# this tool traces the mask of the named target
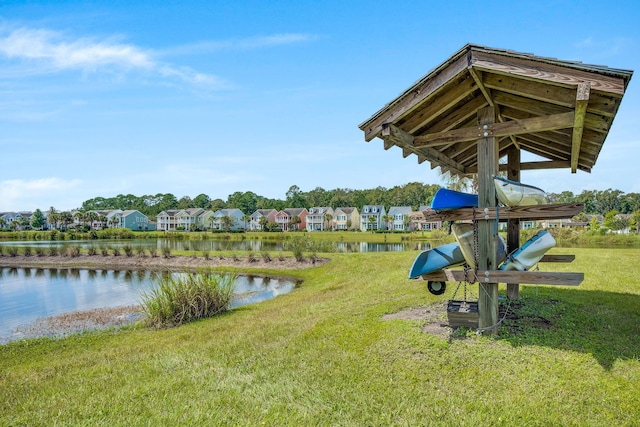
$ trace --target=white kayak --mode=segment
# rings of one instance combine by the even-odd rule
[[[545,191],[539,188],[529,185],[507,179],[501,177],[493,176],[498,200],[503,204],[510,207],[519,206],[544,205],[549,203],[548,197]]]
[[[474,228],[473,224],[467,223],[454,223],[452,226],[452,232],[458,243],[463,256],[468,266],[475,269],[475,258],[474,249],[475,245],[474,236]],[[498,244],[497,263],[498,265],[506,259],[506,244],[502,236],[498,235]]]
[[[526,271],[538,263],[547,251],[556,245],[556,242],[552,235],[546,230],[541,230],[535,235],[522,245],[522,246],[507,257],[507,261],[499,268],[501,270],[512,271],[510,270]]]

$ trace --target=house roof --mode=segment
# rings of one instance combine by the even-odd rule
[[[415,154],[419,163],[430,161],[432,168],[438,167],[455,175],[463,176],[477,172],[477,156],[476,141],[483,136],[496,136],[502,158],[511,146],[541,157],[544,161],[521,163],[521,170],[534,169],[567,168],[590,172],[596,162],[633,72],[625,70],[537,56],[532,54],[468,44],[360,125],[368,142],[377,137],[383,139],[385,150],[398,145],[404,157]],[[478,126],[478,111],[489,106],[495,106],[497,121],[486,128]]]
[[[401,214],[405,214],[407,215],[411,213],[413,209],[409,206],[391,206],[389,210],[389,215]]]

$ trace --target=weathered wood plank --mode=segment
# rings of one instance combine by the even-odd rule
[[[425,275],[420,276],[422,280],[433,281],[457,282],[464,281],[471,283],[514,283],[536,285],[579,286],[584,280],[584,273],[568,272],[551,272],[529,271],[506,271],[498,270],[478,271],[476,276],[473,270],[466,272],[463,270],[442,270]]]
[[[407,114],[432,96],[441,89],[446,83],[462,73],[466,73],[468,62],[466,55],[462,55],[456,61],[441,68],[434,70],[397,98],[394,104],[386,106],[375,114],[372,118],[360,125],[360,129],[364,131],[366,141],[370,141],[379,135],[382,130],[383,124],[392,123],[396,122],[400,118]]]
[[[516,75],[527,79],[540,80],[566,87],[576,86],[581,82],[590,81],[592,89],[622,96],[625,90],[624,79],[617,77],[609,76],[594,72],[590,72],[552,64],[546,62],[529,59],[523,59],[510,56],[508,58],[494,53],[476,51],[472,51],[470,62],[472,67],[487,71],[508,75]]]
[[[574,122],[574,112],[570,112],[558,114],[548,116],[534,117],[528,119],[518,120],[513,120],[501,123],[495,123],[484,128],[476,127],[465,128],[431,134],[416,136],[413,142],[416,147],[442,145],[468,141],[484,137],[499,137],[547,131],[558,129],[570,128]]]
[[[406,157],[412,153],[424,157],[428,160],[437,162],[442,165],[443,165],[459,174],[465,174],[464,167],[463,165],[458,163],[435,149],[428,148],[424,148],[418,151],[413,145],[414,136],[393,125],[390,124],[383,127],[380,137],[385,141],[385,144],[390,142],[402,148],[404,157]]]
[[[574,261],[575,259],[575,255],[557,255],[553,254],[555,255],[545,255],[541,258],[539,262],[543,262],[564,263],[569,263]]]
[[[566,204],[555,204],[531,206],[509,207],[498,207],[498,217],[499,221],[505,221],[511,218],[527,219],[531,220],[536,219],[562,219],[571,218],[584,210],[584,203],[568,203]],[[476,208],[470,208],[442,211],[424,211],[425,220],[434,221],[447,221],[470,220],[476,219],[481,221],[486,215],[488,220],[496,220],[496,207],[488,207],[486,213],[484,209]]]
[[[571,172],[576,174],[578,165],[584,127],[584,124],[587,107],[589,102],[590,84],[589,82],[583,82],[578,85],[575,104],[575,114],[572,137],[571,160]]]

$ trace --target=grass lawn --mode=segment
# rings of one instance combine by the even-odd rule
[[[382,320],[383,315],[411,307],[429,306],[448,299],[456,286],[450,285],[445,296],[429,295],[425,283],[405,278],[416,252],[332,254],[329,264],[294,272],[305,281],[293,292],[262,303],[233,310],[220,316],[165,331],[134,327],[116,331],[91,332],[58,340],[41,339],[0,345],[0,425],[94,425],[117,426],[148,425],[245,425],[338,426],[416,425],[471,426],[560,425],[633,426],[640,418],[640,249],[554,249],[551,253],[576,254],[576,261],[570,264],[540,265],[546,271],[584,271],[585,280],[580,287],[521,286],[521,301],[514,305],[497,336],[478,336],[472,331],[457,331],[451,338],[422,332],[425,320]]]

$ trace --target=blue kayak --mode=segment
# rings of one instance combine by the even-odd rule
[[[421,252],[414,261],[409,273],[409,278],[413,279],[425,274],[440,270],[446,267],[461,264],[465,262],[465,259],[458,243],[452,243],[440,246]]]
[[[436,193],[431,204],[431,209],[436,210],[447,210],[478,207],[478,195],[474,194],[460,192],[441,188]]]

